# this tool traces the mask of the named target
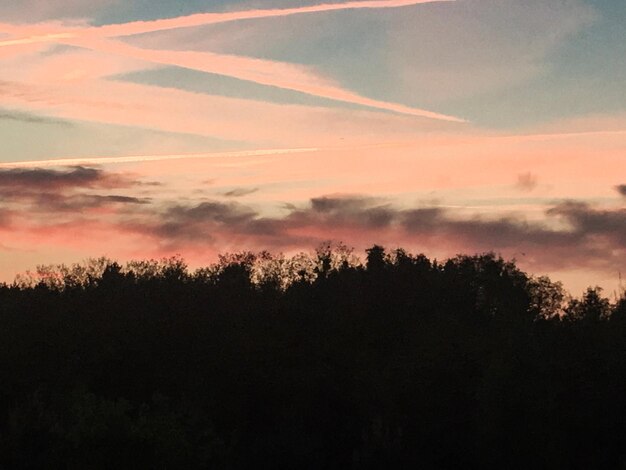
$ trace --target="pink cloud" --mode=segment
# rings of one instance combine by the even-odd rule
[[[281,62],[203,52],[181,51],[164,51],[141,49],[119,42],[102,39],[101,37],[137,34],[143,32],[236,20],[350,9],[392,8],[444,0],[390,0],[328,4],[279,10],[257,10],[220,14],[202,14],[164,20],[130,23],[97,28],[73,28],[47,31],[42,26],[18,27],[5,24],[4,29],[21,37],[0,41],[0,47],[42,43],[59,43],[75,45],[148,62],[178,66],[232,77],[265,85],[286,89],[320,97],[418,117],[456,122],[465,122],[460,118],[400,104],[368,98],[343,88],[303,67]]]
[[[1,90],[4,106],[66,118],[150,128],[165,131],[206,135],[232,140],[256,142],[256,146],[328,146],[344,142],[372,143],[378,140],[404,140],[415,135],[416,123],[413,118],[361,111],[293,105],[281,105],[256,101],[200,94],[151,86],[95,79],[90,81],[88,86],[75,86],[71,80],[47,83],[16,83]],[[437,122],[424,120],[417,123],[424,130],[442,128]]]
[[[455,122],[464,122],[463,119],[417,108],[368,98],[340,87],[332,82],[313,73],[305,67],[274,61],[205,52],[187,51],[162,51],[136,48],[120,42],[75,39],[61,41],[110,53],[154,63],[177,66],[227,76],[260,84],[299,92],[315,96],[413,116]]]

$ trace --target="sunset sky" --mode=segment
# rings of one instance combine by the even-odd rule
[[[25,0],[0,2],[0,280],[7,281],[39,264],[70,263],[102,255],[120,260],[181,255],[194,267],[215,261],[217,253],[237,250],[311,251],[323,240],[342,241],[359,251],[375,243],[441,258],[457,254],[495,251],[536,275],[548,274],[579,296],[587,285],[602,285],[609,294],[619,288],[619,273],[626,271],[626,6],[625,0],[380,0],[321,3],[310,0]]]

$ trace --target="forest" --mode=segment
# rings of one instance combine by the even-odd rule
[[[591,287],[579,297],[570,297],[559,282],[530,275],[496,254],[462,255],[442,261],[373,245],[362,262],[346,246],[325,244],[314,253],[287,257],[266,252],[227,254],[208,267],[191,271],[181,258],[118,263],[102,258],[71,266],[46,266],[0,287],[0,468],[5,469],[319,469],[626,468],[626,298],[623,291],[605,297],[600,288]]]

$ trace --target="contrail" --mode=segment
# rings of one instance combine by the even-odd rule
[[[110,164],[117,164],[176,160],[195,159],[228,158],[266,156],[309,153],[322,151],[347,150],[393,147],[404,144],[395,142],[380,142],[382,143],[328,147],[309,147],[278,149],[264,149],[237,151],[217,152],[186,154],[152,155],[142,155],[111,157],[99,157],[67,158],[0,163],[0,169],[32,168],[47,167]]]
[[[28,168],[45,167],[114,164],[192,159],[227,158],[264,156],[309,153],[323,151],[364,149],[368,148],[401,147],[412,147],[418,142],[382,142],[380,143],[351,146],[294,148],[290,149],[268,149],[206,153],[159,155],[144,155],[113,157],[101,157],[67,158],[33,161],[11,162],[0,163],[0,169]],[[626,135],[626,130],[613,130],[611,131],[588,131],[565,133],[543,134],[527,134],[513,135],[491,136],[494,140],[511,140],[530,141],[560,139],[590,136],[619,135]]]
[[[457,117],[395,103],[368,98],[335,85],[324,78],[292,64],[246,57],[194,51],[164,51],[138,48],[119,41],[85,38],[58,41],[64,43],[112,54],[159,64],[175,66],[231,77],[264,85],[275,87],[342,102],[413,116],[459,123],[465,123],[465,120]]]
[[[160,64],[177,66],[235,78],[260,84],[294,91],[314,96],[407,115],[459,123],[467,123],[464,119],[440,113],[395,103],[368,98],[335,85],[318,76],[292,64],[243,57],[192,51],[161,51],[137,48],[124,43],[103,39],[107,37],[126,36],[162,30],[211,24],[240,20],[287,16],[298,14],[344,10],[394,8],[427,3],[448,2],[456,0],[373,0],[308,6],[284,9],[253,10],[223,13],[205,13],[151,21],[143,21],[97,27],[71,29],[43,34],[40,26],[33,26],[29,37],[0,41],[0,47],[5,46],[43,42],[57,42]],[[3,28],[15,34],[22,32],[26,28],[3,24]]]
[[[380,143],[344,146],[291,148],[283,149],[264,149],[236,151],[184,154],[154,155],[142,155],[111,157],[99,157],[67,158],[0,163],[0,169],[38,168],[43,167],[62,167],[88,165],[115,164],[193,159],[231,158],[244,157],[267,156],[310,153],[322,151],[345,150],[350,150],[393,147],[407,145],[401,142],[380,142]]]
[[[508,135],[500,136],[495,138],[510,140],[532,141],[553,140],[580,137],[606,136],[613,135],[626,135],[626,130],[616,129],[618,130],[598,130],[590,131],[568,132],[555,133],[537,134],[530,134]]]
[[[173,18],[148,21],[139,21],[116,25],[106,25],[96,28],[100,33],[110,37],[115,36],[132,35],[164,30],[198,26],[244,20],[289,16],[301,14],[346,10],[365,9],[376,9],[395,8],[428,3],[451,2],[456,0],[376,0],[372,1],[354,1],[342,3],[330,3],[308,6],[283,9],[264,9],[219,13],[205,13],[195,14]]]
[[[60,40],[72,38],[76,37],[74,33],[53,33],[51,34],[47,34],[15,39],[0,41],[0,47],[24,45],[40,43],[49,42],[57,42]]]
[[[41,26],[35,25],[33,31],[40,32],[29,37],[14,40],[0,41],[0,47],[19,44],[28,44],[36,42],[46,42],[54,40],[50,37],[59,34],[68,34],[75,38],[85,34],[100,37],[112,37],[133,35],[173,29],[199,26],[245,20],[289,16],[301,14],[348,10],[367,9],[377,9],[396,8],[429,3],[452,2],[457,0],[370,0],[368,1],[353,1],[342,3],[330,3],[315,5],[282,9],[262,9],[215,13],[200,13],[170,18],[147,21],[140,21],[91,27],[67,28],[57,33],[41,34]],[[21,26],[1,25],[8,32],[17,34],[26,28]]]
[[[319,151],[319,148],[297,148],[293,149],[269,149],[242,151],[221,152],[215,153],[181,154],[165,155],[145,155],[114,157],[102,157],[68,158],[35,161],[13,162],[0,163],[0,169],[38,168],[43,167],[72,166],[109,164],[119,164],[141,162],[148,162],[172,160],[195,159],[224,158],[247,157],[292,154],[306,153]]]

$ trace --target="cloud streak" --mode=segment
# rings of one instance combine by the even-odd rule
[[[100,33],[107,36],[133,35],[164,30],[199,26],[245,20],[259,19],[290,16],[294,15],[347,10],[396,8],[429,3],[452,2],[456,0],[375,0],[373,1],[354,1],[342,3],[331,3],[283,9],[262,9],[221,13],[206,13],[196,14],[175,18],[150,21],[140,21],[118,25],[107,25],[99,28]]]
[[[74,167],[60,170],[52,170],[43,168],[23,169],[0,169],[0,197],[8,208],[20,207],[27,210],[30,214],[44,212],[49,215],[61,212],[79,213],[86,209],[95,209],[113,205],[144,204],[149,203],[149,199],[115,194],[92,194],[92,190],[105,191],[125,189],[144,185],[139,181],[122,174],[106,172],[100,169],[81,167]]]
[[[41,43],[53,43],[58,42],[62,40],[67,39],[74,37],[74,34],[70,33],[52,33],[36,36],[0,41],[0,47],[6,47],[24,45],[34,44]]]
[[[254,187],[256,188],[237,188],[223,193],[222,195],[226,197],[233,198],[237,198],[247,196],[255,193],[259,191],[259,188]]]
[[[165,161],[191,159],[227,158],[265,156],[307,153],[320,150],[316,148],[296,148],[294,149],[264,149],[258,150],[189,154],[161,155],[143,155],[116,157],[102,157],[80,158],[57,159],[17,162],[0,163],[0,169],[23,169],[47,167],[110,164],[115,164]]]
[[[35,25],[31,27],[36,34],[24,38],[0,41],[0,47],[18,44],[30,44],[36,42],[46,42],[84,35],[90,35],[100,37],[114,37],[135,35],[159,31],[200,26],[246,20],[282,17],[303,14],[317,13],[346,10],[396,8],[431,3],[452,2],[456,0],[373,0],[371,1],[355,1],[340,3],[329,3],[307,6],[282,9],[258,9],[241,11],[217,13],[200,13],[171,18],[148,21],[139,21],[88,28],[73,28],[68,31],[62,31],[43,33],[41,25]],[[20,30],[12,25],[5,24],[0,26],[0,30],[19,34]]]
[[[66,119],[100,122],[215,137],[229,140],[254,142],[256,148],[280,147],[316,147],[340,144],[341,138],[361,144],[385,140],[414,138],[416,129],[437,129],[448,124],[442,121],[426,120],[416,123],[414,119],[406,116],[379,113],[371,111],[283,104],[195,93],[169,88],[107,80],[91,80],[87,83],[61,80],[50,83],[0,83],[3,105]],[[50,64],[50,68],[57,69],[57,64]]]
[[[204,72],[222,75],[267,86],[280,88],[327,99],[418,117],[460,123],[467,122],[460,118],[400,104],[368,98],[335,85],[330,81],[313,73],[304,67],[281,62],[207,52],[185,51],[167,51],[137,48],[120,42],[101,40],[79,39],[62,41],[70,44],[131,58],[164,65],[176,66]]]
[[[276,87],[327,99],[418,117],[461,123],[466,121],[457,117],[399,104],[365,97],[343,88],[303,67],[281,62],[207,52],[158,50],[144,49],[131,46],[122,42],[109,40],[103,38],[137,34],[158,30],[247,19],[251,19],[340,10],[390,8],[450,0],[388,1],[349,2],[341,4],[327,4],[278,10],[254,10],[241,12],[193,15],[170,19],[77,29],[58,32],[48,32],[0,42],[0,47],[29,44],[54,42],[81,47],[158,64],[182,67],[209,73],[218,74],[267,86]],[[20,27],[4,26],[15,34],[23,31]],[[38,31],[41,27],[36,26],[32,31]]]
[[[57,171],[38,168],[28,170],[24,169],[6,169],[0,172],[0,191],[21,188],[26,188],[30,190],[62,190],[68,188],[115,188],[132,186],[136,183],[120,175],[108,173],[98,169],[81,167],[75,167],[70,169]]]

